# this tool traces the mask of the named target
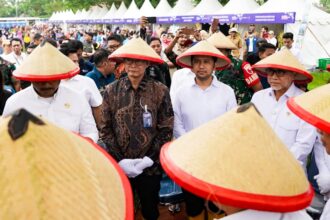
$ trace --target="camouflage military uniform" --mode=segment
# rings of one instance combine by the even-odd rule
[[[252,70],[251,67],[248,63],[236,58],[230,56],[228,57],[231,61],[231,65],[227,69],[220,71],[217,70],[215,74],[218,80],[230,86],[234,90],[238,104],[241,105],[250,101],[254,92],[250,87],[254,85],[260,80]]]

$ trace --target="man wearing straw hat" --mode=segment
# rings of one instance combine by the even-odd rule
[[[103,220],[107,219],[132,220],[134,212],[133,207],[132,194],[128,179],[114,160],[100,147],[62,128],[56,126],[47,120],[33,115],[24,109],[20,109],[8,117],[0,121],[0,168],[1,188],[0,199],[2,204],[0,208],[0,219],[12,220],[27,219],[56,219]]]
[[[98,131],[92,113],[90,106],[83,96],[68,88],[61,85],[61,79],[71,78],[79,72],[79,68],[72,61],[53,46],[47,42],[43,42],[39,47],[34,50],[12,75],[21,80],[31,81],[33,85],[15,94],[8,99],[4,109],[3,116],[6,116],[20,108],[25,108],[37,116],[45,118],[59,126],[77,133],[96,142],[98,139]]]
[[[296,87],[294,83],[304,83],[312,81],[312,77],[299,62],[289,50],[283,50],[270,56],[253,65],[253,69],[262,75],[267,76],[267,80],[271,87],[255,93],[251,100],[256,106],[263,116],[292,153],[296,159],[300,161],[305,168],[307,158],[313,147],[316,137],[316,131],[313,127],[296,116],[287,108],[286,104],[288,99],[299,95],[303,93],[303,91]]]
[[[130,40],[123,46],[118,49],[109,56],[110,60],[124,63],[127,76],[121,78],[108,86],[104,94],[102,108],[102,118],[100,136],[109,154],[113,156],[130,179],[131,186],[139,198],[141,205],[143,218],[147,220],[154,220],[158,218],[159,214],[158,209],[160,184],[161,176],[161,169],[159,161],[159,154],[161,146],[166,142],[171,140],[173,131],[173,111],[169,94],[167,87],[161,83],[152,79],[145,74],[146,68],[152,63],[161,63],[163,62],[153,49],[140,38]]]
[[[171,143],[166,144],[161,151],[161,163],[166,173],[181,186],[187,190],[204,198],[212,201],[228,215],[222,220],[312,220],[303,209],[309,205],[313,197],[313,191],[300,165],[291,154],[252,104],[246,104],[224,114],[202,126],[190,132]]]
[[[296,97],[292,98],[288,101],[288,107],[298,116],[302,119],[316,127],[321,137],[321,140],[325,148],[326,152],[330,155],[330,109],[329,105],[330,99],[330,84],[328,84]],[[329,199],[319,220],[326,220],[330,219],[330,204]],[[317,178],[318,185],[321,180],[318,176]],[[330,185],[330,181],[325,184]]]
[[[257,74],[252,70],[250,64],[235,58],[231,55],[231,51],[238,48],[233,44],[231,40],[226,37],[220,32],[214,34],[206,40],[208,41],[222,52],[226,56],[230,59],[231,63],[227,68],[220,71],[216,71],[215,75],[217,76],[218,80],[232,87],[234,90],[238,104],[243,104],[248,102],[251,100],[253,93],[262,89],[262,86]]]
[[[233,89],[217,80],[213,75],[214,69],[222,69],[230,64],[230,60],[225,56],[216,48],[207,41],[201,41],[182,54],[177,59],[177,63],[183,67],[190,68],[195,77],[188,80],[177,92],[173,101],[175,117],[174,124],[174,135],[177,139],[192,130],[217,117],[237,106],[235,95]],[[186,212],[190,220],[197,220],[204,219],[205,214],[211,216],[212,212],[206,213],[205,210],[205,200],[192,194],[185,190],[183,190]]]

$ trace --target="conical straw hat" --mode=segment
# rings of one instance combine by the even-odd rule
[[[207,40],[208,41],[217,48],[220,49],[238,49],[234,43],[222,33],[221,32],[217,32],[210,36]]]
[[[119,48],[115,51],[109,56],[109,59],[118,62],[122,62],[123,58],[127,58],[144,60],[149,61],[153,63],[164,63],[164,62],[161,58],[145,41],[140,38],[134,38],[130,40],[126,43],[126,44]]]
[[[268,124],[260,115],[252,104],[246,104],[221,116],[186,134],[173,142],[162,147],[160,158],[165,172],[176,182],[184,188],[199,196],[222,204],[240,208],[280,212],[288,212],[303,209],[309,205],[313,197],[313,191],[299,163],[280,140]]]
[[[230,60],[211,44],[205,40],[198,43],[177,57],[177,64],[183,67],[192,68],[191,57],[196,55],[211,56],[217,58],[216,65],[215,63],[215,68],[220,70],[225,68],[230,64]]]
[[[15,115],[0,121],[0,150],[1,188],[0,199],[1,203],[0,212],[0,219],[22,220],[27,219],[77,219],[81,220],[100,219],[129,219],[133,219],[133,208],[132,195],[129,182],[127,178],[113,159],[100,147],[72,133],[57,127],[32,115],[24,110],[19,110]]]
[[[70,78],[74,76],[79,73],[79,69],[69,58],[64,55],[56,48],[47,42],[44,42],[36,48],[23,62],[14,72],[13,75],[17,78],[22,80],[31,81],[43,81],[58,80],[63,79]]]
[[[312,76],[297,59],[290,51],[286,49],[282,49],[281,51],[277,52],[270,56],[260,61],[252,66],[253,70],[264,76],[267,76],[267,72],[266,69],[269,68],[279,69],[286,70],[297,74],[295,76],[295,81],[299,83],[311,82],[313,78]]]
[[[288,103],[288,107],[298,116],[307,122],[313,125],[323,131],[330,133],[330,84],[328,84],[323,86],[319,87],[308,92],[293,98],[289,99]]]

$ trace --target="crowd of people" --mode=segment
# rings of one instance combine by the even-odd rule
[[[227,36],[212,25],[209,30],[200,30],[181,28],[174,33],[169,29],[162,28],[152,31],[145,17],[141,17],[138,30],[121,29],[93,31],[72,30],[65,34],[60,27],[33,27],[19,28],[13,32],[2,30],[2,53],[0,57],[0,114],[4,118],[9,117],[16,111],[23,108],[35,115],[69,131],[75,132],[89,141],[100,146],[115,159],[128,178],[135,196],[135,209],[140,207],[143,218],[149,220],[159,219],[159,190],[164,168],[170,177],[182,186],[186,215],[192,220],[221,218],[228,219],[311,219],[304,210],[310,203],[314,192],[324,197],[324,204],[330,195],[330,171],[329,140],[329,106],[323,105],[323,95],[329,100],[329,86],[324,86],[323,93],[318,94],[322,111],[321,122],[310,121],[296,105],[288,106],[288,102],[300,101],[299,97],[313,96],[313,91],[306,93],[308,84],[313,78],[300,62],[297,56],[299,52],[293,47],[294,35],[288,31],[278,40],[273,31],[264,26],[257,33],[255,25],[250,25],[248,31],[241,35],[235,26],[230,29]],[[311,189],[307,180],[311,156],[319,171],[315,178],[315,188]],[[329,203],[320,219],[330,219]],[[318,111],[305,107],[313,114],[319,115]],[[172,141],[169,146],[162,146]]]

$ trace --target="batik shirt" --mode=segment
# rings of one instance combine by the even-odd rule
[[[145,75],[136,91],[132,86],[131,83],[126,76],[109,85],[104,94],[104,99],[102,107],[102,119],[100,135],[107,151],[111,155],[118,161],[129,158],[130,159],[142,158],[146,156],[150,157],[154,162],[153,166],[144,170],[146,175],[161,174],[161,169],[159,161],[159,155],[161,147],[167,142],[171,140],[173,131],[174,117],[173,109],[171,103],[169,92],[165,85],[152,79]],[[145,128],[143,125],[143,116],[145,105],[147,105],[147,110],[151,115],[152,118],[151,127]]]

